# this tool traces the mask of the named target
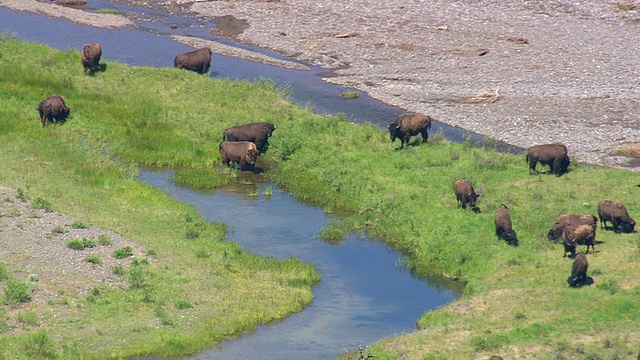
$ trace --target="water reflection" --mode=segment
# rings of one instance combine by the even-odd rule
[[[392,335],[415,330],[415,323],[422,313],[450,302],[457,296],[446,288],[430,286],[428,282],[415,278],[401,266],[399,256],[382,244],[364,237],[353,235],[339,245],[328,244],[318,237],[321,227],[332,219],[321,210],[302,204],[269,182],[256,183],[259,195],[225,191],[204,193],[179,187],[172,182],[170,172],[145,171],[141,172],[140,180],[164,191],[175,199],[194,205],[205,220],[226,223],[231,228],[228,240],[235,241],[250,252],[282,259],[294,257],[313,263],[321,274],[323,280],[314,288],[315,300],[303,311],[275,324],[259,327],[257,331],[242,335],[241,339],[226,342],[220,347],[203,352],[192,359],[235,359],[244,358],[277,359],[327,359],[342,353],[345,348],[352,349]],[[273,191],[271,196],[264,195],[267,186]]]

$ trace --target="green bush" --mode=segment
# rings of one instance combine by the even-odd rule
[[[111,270],[113,274],[120,276],[124,275],[126,271],[122,264],[118,264],[114,266],[113,266]]]
[[[100,234],[98,237],[98,243],[103,246],[107,246],[112,244],[112,241],[109,235],[105,234]]]
[[[85,245],[83,241],[79,239],[73,239],[67,242],[67,247],[76,250],[83,250],[85,247]]]
[[[114,251],[113,256],[117,259],[122,259],[127,258],[133,255],[133,249],[129,246],[125,246]]]
[[[92,254],[90,255],[88,255],[85,259],[86,262],[98,265],[102,264],[102,260],[99,256]]]
[[[41,197],[36,197],[33,202],[33,207],[44,210],[47,212],[52,212],[53,210],[52,204],[47,200]]]
[[[77,229],[87,229],[90,227],[84,223],[80,221],[76,220],[71,225],[72,228]]]
[[[13,306],[17,306],[18,304],[26,302],[30,300],[32,295],[33,289],[33,285],[24,281],[17,280],[13,279],[8,281],[4,288],[5,299],[5,303]]]

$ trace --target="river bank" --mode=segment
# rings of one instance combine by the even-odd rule
[[[159,4],[133,0],[119,3],[163,9],[171,13],[186,14],[219,24],[211,32],[241,42],[276,51],[301,61],[334,70],[326,81],[358,89],[381,101],[407,110],[429,114],[440,122],[459,127],[522,148],[550,142],[565,142],[574,161],[640,171],[638,156],[640,122],[639,73],[632,71],[640,61],[640,53],[633,44],[640,43],[637,27],[640,20],[637,4],[624,2],[608,3],[589,1],[576,4],[565,1],[512,3],[439,1],[427,4],[421,1],[395,1],[382,3],[363,1],[346,3],[334,0],[318,3],[299,1],[197,1],[169,0]],[[31,1],[20,2],[3,0],[0,4],[21,10],[46,12],[76,21],[85,16],[73,8],[68,15],[59,15],[60,6]],[[91,18],[94,26],[107,26],[101,19]]]

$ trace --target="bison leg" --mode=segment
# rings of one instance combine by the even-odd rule
[[[423,129],[421,132],[422,140],[423,144],[425,142],[427,142],[428,138],[428,131],[427,129]]]
[[[529,173],[538,174],[538,171],[536,170],[537,160],[535,159],[530,159],[529,162]]]

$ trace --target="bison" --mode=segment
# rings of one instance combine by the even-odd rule
[[[460,179],[455,182],[454,187],[454,191],[456,195],[458,207],[462,207],[465,210],[468,204],[474,211],[478,211],[476,205],[477,198],[481,195],[476,193],[471,183],[466,180]]]
[[[583,254],[578,254],[575,258],[572,265],[572,269],[571,276],[569,276],[567,280],[568,284],[572,287],[579,287],[583,285],[587,282],[587,276],[588,264],[587,255]]]
[[[252,170],[256,162],[258,154],[258,151],[254,143],[246,141],[223,141],[219,146],[219,150],[221,158],[222,164],[227,165],[232,162],[239,165],[240,170]]]
[[[415,113],[404,113],[396,117],[395,121],[388,126],[388,130],[390,135],[390,139],[394,142],[396,138],[399,138],[401,142],[401,149],[405,143],[409,143],[411,137],[420,134],[422,137],[422,142],[426,142],[428,139],[428,131],[431,127],[432,118],[426,115]]]
[[[180,69],[184,69],[196,72],[199,74],[204,74],[208,72],[210,68],[211,57],[212,53],[211,49],[207,47],[192,51],[179,54],[174,58],[174,67]]]
[[[561,238],[564,229],[568,224],[574,225],[585,224],[590,225],[594,230],[594,234],[597,227],[598,220],[596,216],[589,214],[562,214],[556,218],[555,222],[553,227],[549,230],[548,235],[549,240],[556,242],[557,240]]]
[[[592,251],[595,252],[595,228],[588,224],[569,224],[564,229],[561,237],[565,248],[565,252],[563,257],[570,251],[574,256],[577,244],[584,244],[587,246],[586,253],[589,253],[589,249],[591,246]]]
[[[47,122],[58,123],[64,123],[70,114],[71,109],[66,106],[64,97],[58,94],[54,94],[46,98],[40,102],[37,108],[43,127],[45,126]]]
[[[84,69],[84,73],[87,74],[87,73],[92,74],[97,71],[98,71],[100,67],[99,62],[101,58],[102,54],[102,50],[101,46],[97,43],[88,43],[83,46],[82,51],[82,62]]]
[[[553,144],[537,145],[533,146],[527,149],[526,154],[526,160],[529,164],[529,173],[533,172],[533,173],[537,174],[536,166],[538,162],[543,165],[547,165],[550,167],[550,171],[558,177],[567,172],[570,161],[567,149],[565,145],[561,143],[551,143]]]
[[[274,124],[267,122],[255,122],[247,124],[235,126],[228,128],[223,131],[223,141],[249,141],[255,144],[259,152],[263,153],[267,150],[268,144],[268,139],[276,128]]]
[[[609,221],[612,225],[613,230],[617,233],[623,232],[628,233],[633,233],[635,226],[635,220],[629,216],[627,209],[623,204],[617,201],[607,200],[603,200],[598,203],[598,215],[601,227],[607,229],[607,225],[606,222]]]
[[[512,223],[509,211],[506,205],[502,204],[496,209],[494,216],[495,230],[496,228],[496,235],[500,238],[504,239],[509,245],[518,246],[517,234],[512,227]]]

